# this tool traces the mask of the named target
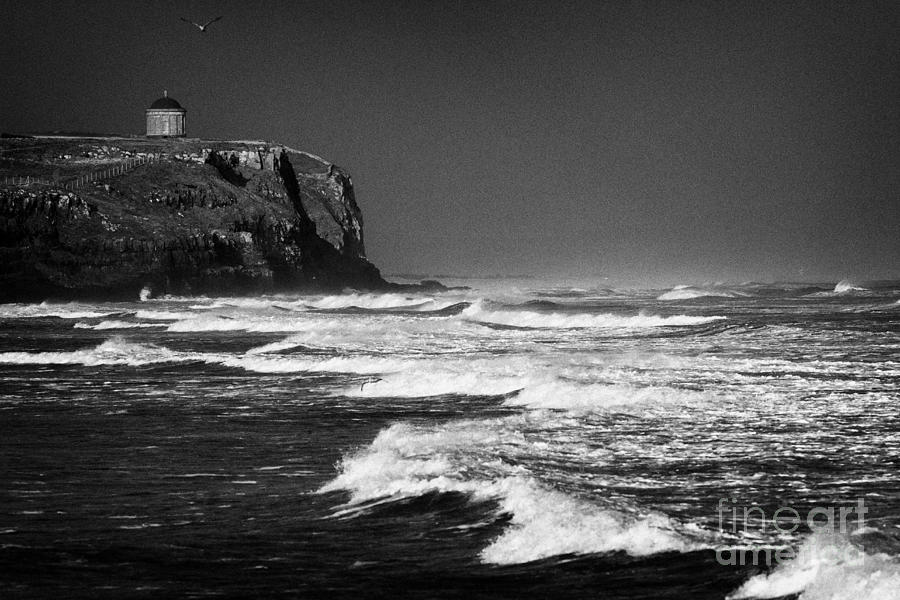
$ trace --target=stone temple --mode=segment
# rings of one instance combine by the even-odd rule
[[[150,108],[146,110],[147,132],[147,137],[185,137],[185,120],[186,110],[174,99],[169,97],[165,90],[163,97],[158,99],[151,104]]]

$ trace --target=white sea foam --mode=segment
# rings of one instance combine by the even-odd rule
[[[155,345],[130,342],[120,337],[114,337],[95,347],[65,352],[10,352],[0,353],[0,363],[13,364],[79,364],[88,366],[105,365],[122,365],[135,366],[161,363],[199,361],[209,364],[217,364],[262,373],[285,373],[318,372],[362,374],[375,374],[393,372],[409,366],[409,361],[388,357],[371,356],[311,357],[298,357],[247,353],[242,355],[188,352],[179,352]]]
[[[139,319],[150,320],[173,320],[188,319],[193,317],[195,313],[184,311],[149,310],[137,310],[134,316]]]
[[[394,294],[341,294],[301,300],[304,305],[318,309],[337,309],[353,307],[369,309],[384,309],[399,308],[423,311],[438,310],[450,306],[460,300],[441,300],[428,296],[422,296]]]
[[[88,366],[105,365],[129,365],[134,366],[158,363],[187,361],[196,359],[195,355],[180,353],[158,346],[129,342],[119,337],[114,337],[93,348],[64,352],[8,352],[0,353],[0,363],[15,364],[80,364]]]
[[[533,364],[521,358],[505,358],[459,360],[443,359],[420,360],[406,363],[405,369],[399,372],[386,374],[374,381],[344,389],[339,393],[352,397],[402,397],[407,398],[436,396],[449,394],[470,395],[501,395],[516,391],[538,378],[547,378],[535,373]]]
[[[837,294],[846,294],[855,292],[868,291],[868,289],[863,287],[857,286],[849,280],[842,280],[836,284],[833,292]]]
[[[657,300],[685,300],[706,297],[721,297],[734,298],[743,295],[735,292],[720,289],[694,288],[686,286],[676,286],[675,288],[658,296]]]
[[[650,513],[635,517],[610,509],[602,508],[555,490],[545,489],[532,480],[512,477],[488,485],[491,494],[499,496],[501,510],[511,515],[510,526],[480,554],[483,561],[495,564],[510,564],[523,563],[563,554],[582,554],[623,551],[634,557],[669,551],[685,552],[695,546],[675,530],[673,521],[661,513]]]
[[[579,412],[592,412],[637,405],[655,406],[673,404],[705,402],[711,401],[712,395],[706,393],[667,387],[640,387],[628,385],[613,385],[597,383],[583,383],[566,380],[555,380],[526,385],[519,393],[506,400],[505,404],[515,406],[524,406],[535,409],[555,409]]]
[[[474,396],[513,394],[503,402],[509,406],[519,406],[535,409],[552,409],[579,412],[601,411],[633,405],[648,407],[675,404],[704,404],[713,403],[725,397],[706,392],[653,384],[653,380],[648,378],[646,383],[635,384],[634,373],[624,372],[618,364],[604,362],[596,363],[588,356],[573,355],[564,364],[549,357],[499,356],[487,358],[422,358],[398,363],[396,372],[382,372],[381,377],[363,384],[347,387],[335,393],[350,397],[386,397],[421,398],[452,394]]]
[[[519,436],[501,429],[473,426],[472,421],[450,423],[444,427],[428,428],[399,423],[383,429],[368,447],[342,460],[340,472],[336,478],[322,487],[321,492],[347,490],[351,492],[351,506],[393,496],[415,496],[432,491],[478,492],[478,481],[467,481],[463,476],[466,469],[453,461],[454,455],[463,450],[473,451],[482,448],[498,447],[507,442],[514,443],[519,442]],[[495,476],[506,475],[499,464],[485,465],[480,470]]]
[[[732,599],[767,599],[799,594],[799,600],[897,600],[900,596],[900,562],[894,557],[883,554],[867,554],[852,545],[846,538],[819,532],[809,537],[800,548],[797,558],[779,566],[770,573],[754,576],[727,598]]]
[[[239,331],[266,333],[293,333],[300,338],[296,345],[304,343],[303,339],[316,337],[320,335],[335,336],[352,342],[354,336],[369,337],[367,332],[386,333],[399,328],[397,320],[387,321],[375,320],[371,317],[359,318],[353,315],[327,315],[303,312],[253,313],[242,312],[236,314],[200,313],[188,315],[181,319],[168,325],[167,331],[174,332]],[[410,329],[414,329],[416,324],[411,324]],[[405,334],[402,330],[398,334]]]
[[[225,366],[242,368],[249,371],[264,373],[289,373],[312,372],[371,374],[377,374],[400,370],[406,366],[407,362],[402,360],[382,357],[361,356],[357,357],[351,356],[335,357],[322,359],[281,356],[265,356],[257,353],[234,357],[225,358],[220,361]]]
[[[164,326],[164,324],[145,323],[129,322],[117,320],[105,320],[95,324],[79,322],[74,325],[75,328],[84,329],[102,330],[125,329],[134,329],[160,327]]]
[[[174,332],[246,331],[251,332],[289,332],[302,330],[310,322],[299,314],[289,316],[285,315],[250,315],[244,314],[234,317],[215,314],[203,313],[179,320],[168,325],[167,331]]]
[[[493,458],[496,449],[510,443],[522,443],[520,434],[501,428],[484,427],[477,421],[451,423],[443,428],[429,429],[397,424],[382,430],[369,447],[342,461],[339,475],[321,488],[320,492],[346,490],[351,493],[350,503],[337,512],[337,516],[349,515],[391,499],[416,496],[431,492],[458,492],[467,494],[475,501],[497,501],[500,512],[511,516],[509,527],[480,553],[483,561],[495,564],[510,564],[527,562],[562,554],[579,554],[621,551],[637,556],[666,551],[686,551],[693,545],[664,514],[649,512],[632,514],[600,506],[545,486],[518,467],[507,465]]]
[[[285,339],[255,347],[247,350],[246,355],[274,353],[295,348],[302,345],[302,343],[291,338],[287,338]]]
[[[851,280],[842,280],[837,283],[832,291],[822,291],[809,294],[805,297],[815,298],[820,297],[849,296],[865,296],[871,294],[871,290],[867,288],[855,285]]]
[[[222,318],[215,315],[200,315],[171,324],[168,331],[241,331],[282,332],[290,335],[283,340],[255,349],[254,353],[274,352],[298,346],[347,350],[351,352],[368,351],[375,352],[388,351],[393,353],[408,351],[434,353],[443,348],[459,349],[461,343],[470,340],[474,343],[483,344],[495,341],[473,332],[482,327],[449,317],[421,319],[392,315],[335,315],[297,312],[272,315],[243,315],[232,318]]]
[[[352,397],[399,397],[410,398],[436,396],[449,394],[470,395],[502,395],[521,389],[523,382],[515,377],[501,377],[495,376],[487,377],[474,371],[466,373],[445,371],[411,370],[387,374],[375,381],[342,390],[341,395]]]
[[[251,309],[262,309],[271,308],[277,304],[290,304],[292,300],[284,298],[262,296],[260,297],[238,297],[216,298],[211,300],[210,304],[202,305],[206,308],[228,308]]]
[[[630,316],[612,314],[560,313],[556,312],[548,313],[523,310],[494,310],[486,309],[481,302],[476,302],[461,313],[463,317],[474,321],[519,327],[534,328],[638,328],[669,326],[686,326],[706,323],[726,318],[722,316],[695,316],[683,315],[663,316],[642,314]]]
[[[74,319],[97,318],[108,316],[117,313],[109,311],[103,311],[91,310],[94,308],[77,303],[55,304],[45,302],[38,304],[0,304],[0,318],[21,318],[44,317],[55,317],[67,319]]]

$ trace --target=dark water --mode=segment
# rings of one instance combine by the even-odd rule
[[[895,286],[835,290],[794,286],[764,286],[643,292],[534,286],[503,288],[427,297],[368,296],[171,299],[130,304],[4,305],[0,315],[0,597],[385,597],[722,598],[729,597],[900,598],[900,293]],[[774,527],[773,513],[784,506],[805,515],[815,508],[850,509],[863,501],[867,518],[843,534],[814,533],[805,522],[787,534]],[[737,548],[790,549],[798,556],[782,564],[721,560]]]

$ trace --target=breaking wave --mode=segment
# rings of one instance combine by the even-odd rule
[[[818,533],[809,537],[801,547],[796,558],[780,565],[770,573],[754,576],[729,596],[728,600],[778,598],[798,594],[801,600],[896,600],[900,589],[900,564],[895,557],[884,554],[868,554],[857,548],[846,538],[827,533]]]
[[[477,374],[460,375],[451,380],[444,373],[422,374],[404,372],[387,376],[361,386],[342,390],[342,395],[353,397],[397,397],[414,398],[447,395],[471,395],[476,396],[485,395],[490,396],[507,394],[521,389],[521,383],[513,379],[486,381]]]
[[[407,366],[407,362],[402,360],[383,357],[359,356],[360,357],[346,356],[321,359],[299,358],[283,356],[266,356],[255,353],[241,356],[227,358],[217,361],[226,366],[241,368],[248,371],[263,373],[288,373],[311,372],[369,374],[377,374],[400,370]]]
[[[636,517],[611,509],[603,508],[554,490],[544,488],[533,480],[514,477],[486,484],[488,489],[479,490],[482,494],[486,492],[498,497],[501,511],[511,516],[510,527],[479,554],[484,562],[496,564],[518,564],[566,554],[586,554],[621,551],[633,556],[642,556],[671,551],[686,552],[696,546],[676,531],[674,523],[665,515],[653,512]]]
[[[866,288],[854,285],[851,281],[847,280],[842,280],[835,285],[833,292],[837,294],[846,294],[856,292],[861,292],[870,291]]]
[[[807,297],[824,297],[847,296],[864,296],[873,294],[873,291],[868,288],[855,285],[851,280],[842,280],[835,285],[834,290],[828,291],[821,291],[808,294]]]
[[[88,366],[109,365],[124,365],[135,366],[160,363],[189,361],[196,360],[196,355],[176,352],[165,348],[147,344],[132,343],[120,337],[114,337],[93,348],[62,352],[0,352],[0,363],[13,364],[80,364]]]
[[[64,352],[0,352],[0,363],[11,364],[40,364],[55,365],[78,364],[87,366],[110,365],[140,366],[154,364],[196,362],[242,369],[247,371],[263,373],[291,373],[314,372],[360,374],[366,375],[392,372],[408,367],[411,362],[395,358],[375,356],[300,357],[269,355],[251,351],[242,355],[233,355],[193,352],[179,352],[160,346],[130,342],[121,337],[114,337],[95,347]]]
[[[465,318],[477,322],[525,328],[638,328],[674,326],[687,326],[701,324],[727,318],[722,316],[696,316],[682,315],[664,316],[639,314],[634,316],[626,316],[606,313],[604,314],[540,312],[521,310],[487,310],[481,302],[477,302],[460,313]]]
[[[76,319],[99,318],[113,315],[117,312],[89,310],[92,308],[77,303],[55,304],[45,302],[38,304],[6,304],[0,305],[0,318],[23,318],[46,317],[56,317],[66,319]]]
[[[93,324],[80,322],[75,324],[73,328],[84,329],[102,330],[125,329],[134,329],[160,327],[166,326],[161,323],[147,323],[129,322],[117,320],[105,320],[99,323]]]
[[[301,312],[288,316],[256,315],[243,315],[239,317],[232,317],[224,315],[202,313],[191,315],[168,325],[167,331],[180,333],[195,332],[219,332],[236,331],[259,332],[289,332],[301,330],[309,321],[303,317]]]
[[[609,382],[621,372],[617,366],[543,364],[539,361],[529,361],[519,357],[496,357],[483,359],[409,359],[392,363],[382,362],[387,368],[379,372],[374,368],[371,373],[380,373],[379,378],[337,390],[336,394],[348,397],[387,398],[424,398],[448,395],[471,396],[505,396],[504,406],[532,409],[562,410],[576,413],[599,412],[632,406],[649,407],[666,405],[707,404],[727,399],[728,395],[659,385],[638,385]]]
[[[163,310],[137,310],[134,316],[139,319],[150,320],[176,320],[192,318],[196,313],[181,311],[176,312]]]
[[[502,395],[520,390],[527,382],[526,371],[514,365],[488,370],[485,361],[453,362],[422,361],[418,363],[411,363],[412,367],[399,372],[385,374],[377,380],[342,390],[341,395],[352,397],[392,397],[415,398],[455,394],[460,395],[485,396]]]
[[[323,310],[332,310],[354,308],[376,310],[399,309],[421,311],[428,311],[441,310],[459,302],[459,299],[441,300],[432,297],[418,296],[409,296],[397,294],[343,294],[322,297],[317,299],[305,299],[302,303],[305,307]]]
[[[714,288],[699,288],[687,286],[676,286],[675,288],[658,296],[658,300],[670,301],[675,300],[686,300],[705,297],[716,297],[735,298],[747,295],[731,291]]]
[[[504,403],[511,406],[522,406],[533,409],[551,409],[584,412],[602,411],[611,408],[621,408],[633,405],[657,406],[662,405],[707,402],[714,397],[709,393],[665,387],[638,387],[630,385],[613,385],[601,383],[580,383],[560,379],[526,386],[515,395],[507,399]]]
[[[483,562],[494,564],[518,564],[566,554],[583,554],[623,551],[636,557],[667,551],[689,551],[694,545],[665,514],[647,511],[625,512],[593,503],[546,486],[520,468],[509,465],[496,458],[492,450],[506,443],[521,441],[507,438],[518,434],[472,421],[450,424],[443,428],[419,428],[406,424],[396,424],[381,431],[369,447],[342,460],[339,476],[319,489],[320,493],[344,490],[350,492],[350,501],[336,511],[335,516],[353,516],[386,502],[433,493],[465,493],[474,502],[497,502],[497,516],[507,515],[510,519],[505,530],[479,553]]]

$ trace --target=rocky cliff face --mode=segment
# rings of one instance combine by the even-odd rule
[[[387,287],[376,268],[365,259],[362,218],[347,173],[315,156],[276,145],[246,142],[208,142],[193,140],[149,140],[45,139],[0,140],[0,301],[11,301],[92,296],[134,298],[146,287],[154,294],[221,294],[353,288],[374,289]],[[25,176],[46,181],[22,185],[17,178]]]

